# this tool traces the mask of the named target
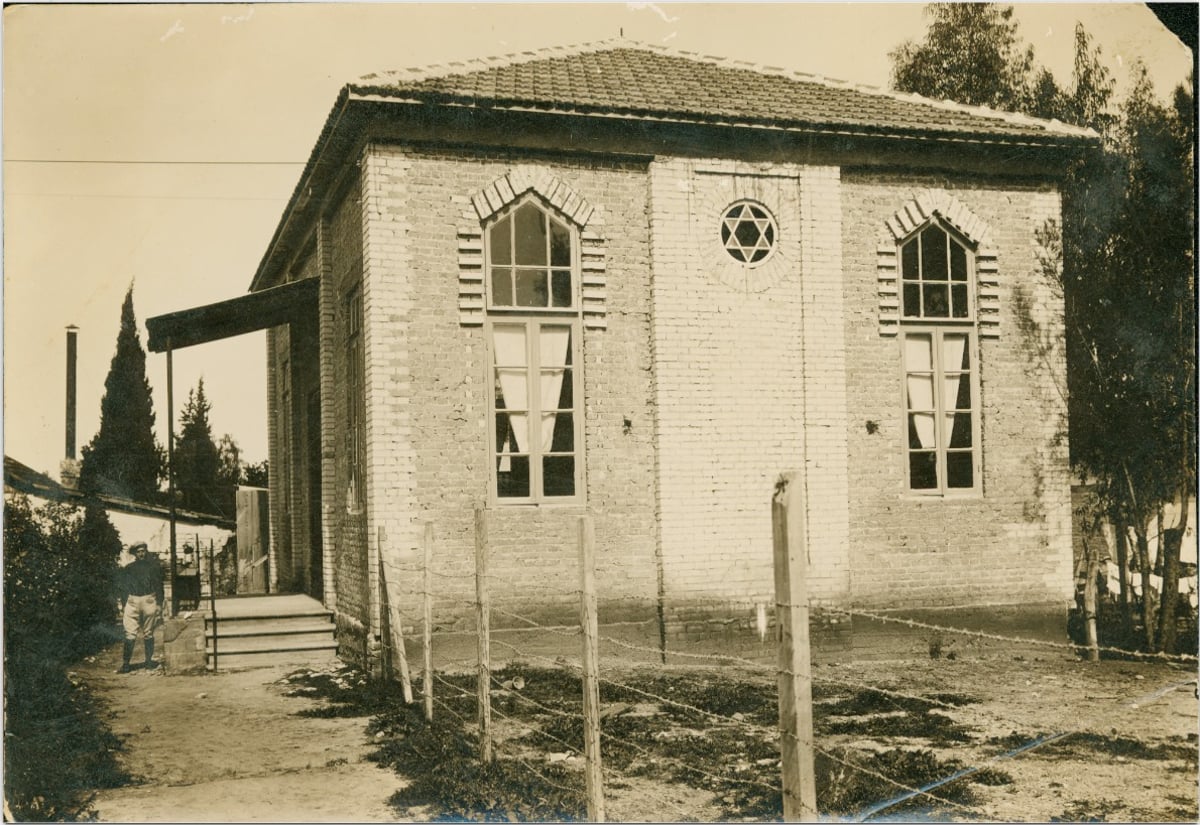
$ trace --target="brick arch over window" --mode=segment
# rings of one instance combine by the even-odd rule
[[[600,211],[550,170],[535,166],[517,166],[470,197],[471,208],[464,211],[458,230],[459,296],[460,322],[462,326],[481,326],[485,319],[484,250],[483,233],[487,223],[498,212],[530,192],[535,193],[560,215],[578,226],[580,243],[581,308],[584,327],[592,329],[606,329],[606,303],[605,240],[599,231],[603,223]]]
[[[885,336],[894,336],[898,333],[900,317],[899,275],[897,253],[900,244],[935,217],[954,229],[974,246],[975,268],[976,315],[980,337],[999,338],[1000,330],[998,267],[996,253],[990,242],[990,228],[960,201],[943,190],[927,190],[909,201],[886,221],[887,234],[880,240],[877,250],[877,263],[879,306],[879,333]]]

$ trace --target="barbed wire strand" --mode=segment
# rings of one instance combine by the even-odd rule
[[[1059,649],[1076,652],[1082,649],[1088,649],[1086,645],[1056,642],[1020,637],[1011,637],[979,631],[933,624],[916,620],[889,616],[865,610],[848,608],[826,608],[831,612],[835,612],[851,616],[859,616],[877,621],[899,624],[911,627],[985,639]],[[1096,649],[1102,652],[1111,652],[1141,658],[1183,662],[1199,662],[1198,657],[1187,654],[1150,653],[1130,651],[1114,647],[1101,646]],[[777,603],[777,608],[789,606]]]

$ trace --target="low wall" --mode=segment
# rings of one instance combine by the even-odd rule
[[[165,675],[176,675],[203,672],[206,666],[206,648],[204,615],[199,612],[164,620],[162,631],[162,664]]]

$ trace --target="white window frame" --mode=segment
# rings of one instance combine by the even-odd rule
[[[901,407],[903,414],[901,433],[903,441],[902,460],[907,494],[918,498],[979,498],[982,494],[982,457],[978,335],[974,325],[905,324],[899,336],[901,351]],[[912,487],[910,455],[916,449],[909,444],[909,417],[908,378],[911,373],[906,354],[908,337],[929,335],[932,349],[934,436],[938,486],[931,488],[916,488]],[[950,433],[945,432],[946,410],[951,409],[945,396],[945,372],[959,372],[955,367],[948,370],[943,362],[943,339],[946,334],[965,334],[970,366],[972,487],[948,487],[947,482],[947,455],[949,448]]]
[[[945,222],[935,217],[922,225],[896,244],[896,274],[899,292],[899,316],[901,324],[940,324],[975,325],[977,317],[976,263],[977,247],[959,232]],[[961,282],[966,288],[967,296],[967,316],[954,317],[948,316],[909,316],[905,314],[905,285],[911,283],[921,283],[904,279],[904,248],[911,243],[918,243],[918,237],[928,229],[935,226],[946,234],[949,242],[955,242],[964,249],[966,266],[965,281]],[[955,281],[947,280],[936,283],[946,283],[948,291]],[[948,248],[947,253],[947,272],[950,272],[950,257]],[[918,250],[918,265],[923,266],[922,256]]]
[[[976,272],[977,246],[944,222],[934,217],[897,242],[896,253],[897,279],[899,286],[899,330],[900,362],[902,458],[906,495],[917,498],[980,498],[983,493],[982,401],[981,397]],[[904,291],[903,248],[932,226],[936,226],[964,249],[966,262],[967,317],[906,317],[904,310]],[[911,453],[917,450],[909,444],[909,376],[913,371],[907,361],[907,344],[910,336],[929,336],[932,349],[933,399],[935,430],[934,437],[938,486],[931,488],[914,488],[911,473]],[[970,367],[972,487],[948,487],[947,460],[950,433],[944,432],[947,409],[953,409],[945,396],[944,337],[947,333],[965,335]],[[947,255],[947,273],[951,260]]]
[[[581,256],[579,230],[576,225],[537,195],[531,193],[517,199],[497,212],[488,219],[483,229],[485,256],[484,279],[487,311],[522,314],[562,314],[579,315],[581,302]],[[551,219],[566,227],[570,236],[571,246],[570,274],[571,280],[571,305],[566,307],[547,306],[543,307],[508,304],[496,304],[493,293],[492,230],[497,223],[511,216],[523,206],[531,202]],[[548,247],[546,271],[562,268],[551,265],[550,251]],[[509,253],[513,256],[513,263],[502,265],[515,268],[515,243]],[[547,241],[549,247],[550,238],[548,234]],[[514,301],[516,286],[514,281]]]
[[[486,310],[484,332],[487,357],[488,433],[489,503],[494,506],[577,506],[585,502],[585,470],[582,343],[581,243],[578,226],[537,195],[530,193],[516,200],[489,218],[483,227]],[[511,215],[522,206],[531,202],[549,217],[566,227],[570,235],[571,306],[567,307],[529,307],[494,303],[492,292],[492,268],[491,231],[496,223]],[[548,496],[544,494],[542,458],[545,452],[533,437],[536,431],[534,421],[540,421],[540,331],[543,326],[562,326],[570,328],[571,349],[573,446],[575,494],[571,496]],[[529,420],[530,495],[526,497],[503,497],[499,495],[497,462],[499,455],[496,433],[496,353],[494,330],[497,325],[524,325],[526,330],[527,405]],[[549,266],[549,256],[547,270],[560,268]],[[515,245],[512,251],[515,260]]]
[[[581,356],[582,350],[580,337],[582,325],[577,317],[540,315],[533,317],[507,316],[489,317],[484,326],[488,344],[488,401],[489,499],[495,505],[575,505],[584,502],[584,470]],[[568,327],[570,331],[570,367],[571,371],[574,474],[575,495],[571,496],[549,496],[544,493],[542,458],[547,454],[537,437],[539,430],[535,422],[541,422],[541,363],[540,331],[542,327]],[[496,350],[493,344],[495,326],[525,326],[526,403],[530,495],[525,497],[499,496],[498,477],[499,450],[496,434]]]

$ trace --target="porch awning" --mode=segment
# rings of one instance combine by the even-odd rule
[[[285,324],[305,315],[315,317],[318,298],[319,278],[309,278],[254,292],[232,299],[148,318],[146,322],[148,333],[148,348],[154,352],[163,352],[235,336]]]

